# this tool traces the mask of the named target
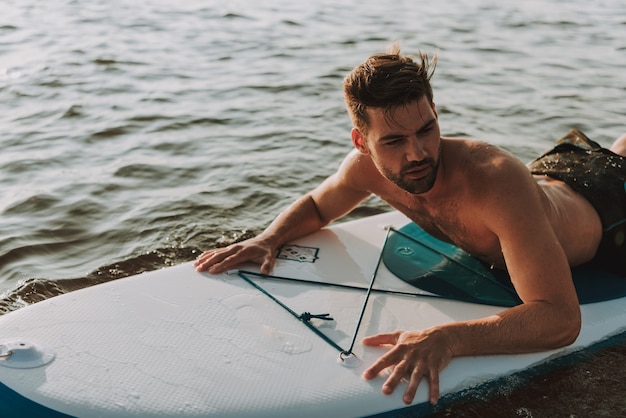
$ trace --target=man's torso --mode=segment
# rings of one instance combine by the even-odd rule
[[[436,238],[452,243],[488,263],[500,268],[505,268],[498,236],[488,228],[488,216],[498,216],[487,207],[491,190],[509,185],[513,189],[518,181],[533,182],[538,191],[545,213],[571,265],[577,265],[590,260],[594,255],[601,238],[601,225],[598,215],[589,202],[564,183],[544,176],[532,176],[529,171],[526,178],[507,178],[506,173],[499,168],[505,159],[516,159],[512,155],[487,144],[469,140],[443,139],[442,156],[443,165],[437,181],[436,192],[413,196],[385,179],[366,158],[360,162],[361,169],[367,172],[361,179],[371,193],[375,194],[418,224]],[[498,202],[498,206],[506,208],[506,202]]]

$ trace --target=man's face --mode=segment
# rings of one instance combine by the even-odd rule
[[[369,109],[370,123],[366,137],[363,137],[359,131],[353,129],[353,142],[356,148],[364,154],[369,154],[379,171],[389,180],[401,188],[413,194],[420,194],[428,192],[434,185],[440,160],[440,133],[435,106],[430,104],[425,97],[420,100],[394,109],[389,114],[385,115],[382,109]]]

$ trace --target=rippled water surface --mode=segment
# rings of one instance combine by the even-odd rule
[[[351,126],[342,102],[341,83],[346,73],[370,54],[385,50],[397,40],[404,52],[426,51],[439,54],[439,65],[433,82],[443,134],[480,138],[507,148],[527,162],[574,126],[605,146],[626,131],[626,6],[622,0],[519,2],[456,0],[423,4],[412,1],[229,1],[46,1],[3,2],[0,17],[0,176],[2,183],[0,206],[0,309],[4,312],[69,290],[193,259],[198,250],[230,242],[260,232],[283,207],[331,173],[351,147],[349,133]],[[527,383],[515,393],[514,385],[484,401],[502,416],[586,416],[605,413],[615,416],[626,411],[620,396],[607,400],[607,383],[592,378],[613,374],[626,378],[626,353],[623,341],[568,369],[571,373],[550,372],[532,381],[548,380],[540,403]],[[358,217],[387,210],[373,198],[351,216]],[[477,408],[463,404],[448,413],[482,415]],[[562,400],[567,386],[585,386],[585,392]],[[610,386],[621,394],[626,388],[620,380]]]

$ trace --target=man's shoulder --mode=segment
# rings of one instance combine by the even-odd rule
[[[449,148],[443,161],[456,184],[462,184],[470,200],[475,199],[481,204],[492,199],[501,199],[513,190],[526,190],[525,185],[534,183],[532,176],[521,160],[504,149],[483,141],[467,139],[453,139],[448,141]]]
[[[360,153],[358,150],[354,149],[349,152],[344,159],[339,169],[351,174],[361,175],[365,175],[371,173],[377,172],[376,168],[370,156],[365,154]]]
[[[356,150],[353,150],[348,153],[340,165],[335,175],[344,183],[354,188],[359,189],[368,190],[367,184],[371,184],[381,177],[381,175],[369,155],[362,154]]]
[[[481,140],[461,138],[451,138],[447,137],[441,139],[447,159],[454,162],[456,165],[472,170],[478,170],[487,174],[491,172],[497,172],[503,169],[505,170],[513,166],[523,165],[520,160],[509,152],[502,148]]]
[[[480,139],[456,137],[443,137],[441,138],[443,146],[458,152],[477,153],[475,152],[492,153],[498,154],[505,151],[499,147]]]

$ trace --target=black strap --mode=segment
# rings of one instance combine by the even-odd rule
[[[314,315],[307,312],[299,315],[294,311],[260,286],[246,276],[246,272],[239,271],[239,276],[251,285],[271,299],[297,319],[303,323],[316,334],[341,353],[345,351],[345,350],[328,337],[313,325],[310,321],[311,318],[317,318],[327,320],[333,320],[328,314],[318,314]]]

